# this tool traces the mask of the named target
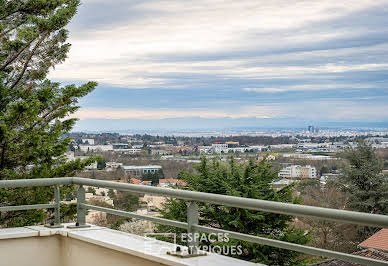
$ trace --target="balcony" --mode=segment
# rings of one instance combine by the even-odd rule
[[[133,265],[152,266],[163,265],[254,265],[251,263],[215,254],[209,254],[206,256],[201,256],[189,258],[183,258],[167,255],[167,251],[171,251],[176,249],[174,244],[140,236],[109,229],[104,227],[93,226],[85,228],[73,229],[67,228],[68,224],[64,224],[64,228],[49,228],[42,226],[31,226],[20,228],[12,228],[0,229],[0,255],[2,259],[0,265],[9,266],[29,266],[33,265],[46,266],[81,266],[88,265],[101,266],[112,265],[116,266]]]
[[[0,265],[13,266],[35,265],[46,266],[56,265],[65,266],[73,266],[89,264],[97,266],[104,265],[252,265],[252,263],[228,257],[202,251],[198,247],[198,243],[194,240],[188,241],[187,247],[180,246],[146,237],[121,232],[102,227],[85,224],[86,210],[95,210],[125,217],[148,220],[156,223],[173,226],[184,229],[189,233],[226,233],[232,238],[319,256],[334,258],[344,261],[368,265],[388,265],[388,263],[374,259],[351,254],[347,254],[250,235],[203,226],[199,225],[198,208],[196,202],[202,202],[277,213],[298,216],[304,216],[378,227],[388,227],[388,216],[355,212],[276,202],[174,189],[145,186],[73,177],[65,178],[18,180],[6,180],[0,181],[0,188],[54,186],[54,203],[50,204],[15,206],[0,206],[0,211],[7,211],[51,208],[55,210],[55,223],[48,227],[40,226],[32,226],[20,228],[8,228],[0,229]],[[187,222],[181,222],[86,204],[84,186],[91,186],[184,199],[189,201]],[[60,224],[60,185],[78,184],[77,197],[77,224]]]

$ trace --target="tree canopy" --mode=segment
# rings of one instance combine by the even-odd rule
[[[347,162],[340,177],[340,180],[347,194],[347,198],[346,207],[349,209],[362,212],[380,214],[386,214],[388,211],[388,181],[387,176],[382,173],[383,167],[382,160],[377,155],[376,151],[369,145],[362,141],[360,141],[358,147],[345,152],[344,157]]]
[[[46,79],[49,70],[66,59],[70,46],[66,41],[68,37],[68,31],[64,28],[76,13],[79,4],[79,0],[0,0],[0,179],[41,178],[48,178],[62,176],[70,176],[95,160],[95,158],[67,162],[64,153],[68,148],[70,139],[62,136],[71,130],[77,118],[68,117],[78,109],[78,99],[86,95],[96,87],[96,82],[89,82],[80,86],[72,85],[62,86],[58,83]],[[35,204],[48,202],[52,197],[52,189],[44,188],[28,189],[0,190],[0,202],[7,205]],[[26,212],[9,212],[2,215],[0,219],[1,224],[20,226],[40,222],[45,219],[45,211],[28,211]]]
[[[357,148],[344,152],[343,156],[346,160],[346,164],[343,168],[339,181],[343,189],[346,193],[346,197],[345,208],[352,210],[362,212],[378,214],[387,214],[388,210],[388,176],[383,174],[383,165],[382,160],[378,156],[375,149],[361,140],[358,144]],[[360,227],[358,231],[359,241],[363,241],[377,231],[378,229],[370,227]]]
[[[209,162],[203,157],[201,162],[197,169],[198,173],[194,174],[186,172],[181,173],[181,177],[188,184],[184,189],[203,192],[250,198],[293,203],[299,203],[299,199],[295,197],[291,185],[278,191],[272,188],[271,183],[277,176],[270,163],[265,160],[258,163],[251,160],[248,164],[236,164],[233,159],[227,164],[217,161]],[[290,223],[294,220],[291,216],[210,204],[199,204],[199,223],[202,225],[253,235],[261,236],[306,245],[310,236],[303,231],[290,227]],[[298,261],[298,253],[232,239],[227,243],[216,243],[220,245],[242,245],[243,253],[235,257],[242,259],[274,265],[296,265]],[[186,222],[186,212],[187,206],[184,200],[168,199],[161,211],[162,217]],[[174,232],[180,234],[182,230],[166,226],[158,226],[158,232]],[[201,242],[202,246],[210,244]]]

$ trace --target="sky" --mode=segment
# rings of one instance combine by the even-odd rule
[[[102,0],[83,0],[78,12],[68,27],[72,46],[65,63],[58,65],[48,77],[59,82],[81,84],[93,79],[99,83],[95,91],[80,100],[80,108],[75,115],[79,120],[74,131],[91,130],[107,131],[141,129],[181,129],[255,127],[306,127],[310,124],[322,126],[332,123],[388,123],[388,0],[363,0],[343,1],[333,0],[309,1],[275,0],[271,1],[253,0],[172,1]]]

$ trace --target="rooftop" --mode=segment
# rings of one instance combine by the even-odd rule
[[[146,165],[144,166],[123,166],[122,168],[125,170],[136,170],[153,169],[160,169],[163,167],[159,165]]]
[[[384,251],[388,251],[388,229],[382,229],[376,233],[358,245],[361,247],[364,248],[371,248]]]
[[[382,261],[388,261],[388,253],[379,251],[372,249],[366,249],[361,251],[359,251],[352,254],[369,258],[371,258]],[[332,259],[330,260],[329,260],[313,264],[310,266],[362,266],[365,264],[354,263],[340,260],[336,259]]]

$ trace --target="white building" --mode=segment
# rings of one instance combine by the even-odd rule
[[[88,156],[75,156],[73,151],[69,151],[65,153],[67,163],[68,162],[73,161],[77,159],[86,159],[90,157]],[[91,164],[85,167],[88,170],[92,170],[97,169],[97,161],[96,161]]]
[[[159,171],[162,170],[162,166],[158,165],[148,165],[144,166],[123,166],[123,169],[131,175],[136,176],[140,176],[147,173],[154,173]]]
[[[212,148],[215,154],[216,153],[228,153],[228,144],[224,143],[217,142],[212,144]]]
[[[95,143],[94,139],[83,139],[81,140],[83,144],[94,145]]]
[[[106,162],[106,166],[107,170],[110,169],[116,169],[123,166],[123,163],[113,162]]]
[[[88,152],[99,151],[103,152],[108,151],[113,151],[113,145],[109,144],[107,145],[79,145],[79,149],[83,152]]]
[[[317,177],[317,173],[316,168],[309,165],[304,166],[296,165],[290,165],[292,166],[287,166],[280,170],[278,174],[279,177],[284,178],[302,178],[300,179],[309,178],[315,178]]]
[[[142,150],[141,149],[133,148],[129,148],[127,149],[117,149],[113,150],[116,152],[120,152],[124,154],[137,154],[142,152]]]
[[[207,153],[205,149],[205,153],[209,154],[214,153],[220,154],[221,153],[238,152],[245,153],[243,152],[248,152],[250,151],[250,147],[246,146],[241,146],[240,147],[239,142],[235,142],[229,141],[224,143],[220,142],[216,142],[212,144],[211,149],[212,150],[211,153],[208,149]]]

